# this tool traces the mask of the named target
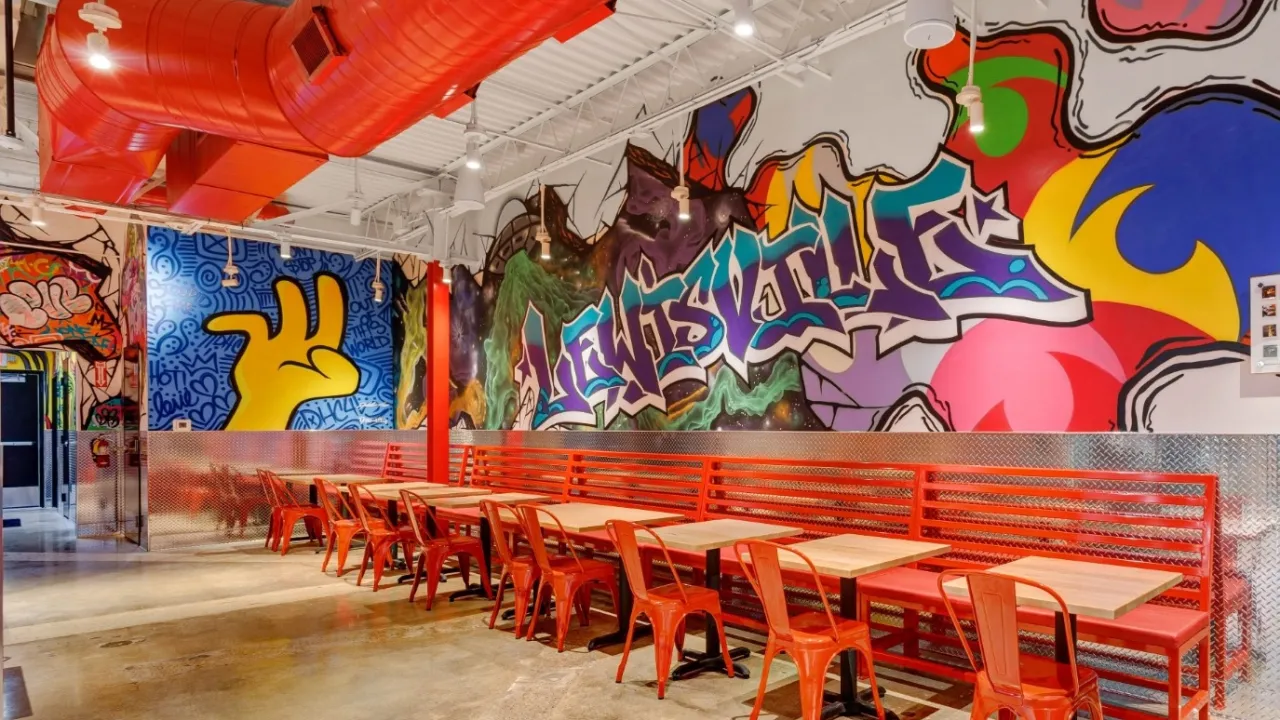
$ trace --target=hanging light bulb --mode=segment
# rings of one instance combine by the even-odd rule
[[[483,209],[485,192],[484,182],[479,170],[462,169],[458,174],[453,201],[456,209],[460,212],[466,212]]]
[[[45,218],[43,202],[37,199],[33,205],[29,219],[30,225],[37,227],[45,227],[47,223]]]
[[[385,286],[380,279],[381,267],[381,257],[377,256],[375,262],[375,276],[371,285],[371,289],[373,293],[373,298],[375,303],[382,303],[384,299]]]
[[[546,186],[540,182],[540,197],[539,201],[540,217],[539,225],[535,234],[535,240],[538,242],[540,250],[540,260],[551,260],[551,238],[545,224],[546,192],[545,194]]]
[[[443,270],[443,283],[446,285],[451,285],[452,283],[453,265],[446,265]]]
[[[671,197],[677,201],[678,217],[679,221],[688,221],[691,217],[690,191],[686,183],[683,158],[683,147],[677,152],[677,163],[679,167],[680,180],[678,186],[672,190]]]
[[[957,93],[956,102],[967,109],[970,133],[975,135],[980,134],[985,130],[985,110],[982,99],[981,88],[974,83],[974,72],[979,26],[977,12],[977,0],[973,0],[971,11],[972,26],[969,41],[969,63],[967,84]]]
[[[235,288],[240,285],[239,268],[234,264],[233,257],[233,240],[229,233],[226,237],[227,262],[223,269],[223,277],[221,281],[222,288]]]
[[[471,108],[472,112],[470,120],[465,127],[463,135],[466,142],[466,148],[465,167],[471,170],[480,170],[483,166],[480,150],[480,142],[487,138],[486,133],[478,121],[478,115],[477,102],[473,100]]]
[[[732,0],[733,15],[734,15],[733,25],[735,34],[741,37],[750,37],[754,35],[756,31],[756,23],[754,13],[751,6],[751,0]]]
[[[107,30],[120,29],[122,25],[118,12],[109,6],[102,0],[96,0],[84,4],[77,14],[81,20],[93,26],[94,31],[86,35],[86,48],[89,65],[98,70],[109,70],[113,65],[109,53],[109,42],[106,35]]]

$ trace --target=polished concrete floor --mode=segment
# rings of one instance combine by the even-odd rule
[[[636,646],[622,684],[613,683],[620,650],[586,652],[586,640],[613,628],[614,618],[599,611],[588,628],[574,628],[563,655],[541,642],[526,642],[487,628],[488,601],[438,601],[433,612],[407,602],[407,586],[378,591],[356,586],[354,571],[341,578],[319,572],[320,557],[305,545],[283,559],[253,543],[191,551],[143,553],[113,541],[76,541],[51,521],[5,531],[3,622],[8,717],[34,716],[37,720],[259,718],[278,720],[362,719],[599,720],[741,720],[749,714],[758,682],[710,675],[670,684],[665,701],[656,699],[652,650],[648,642]],[[905,720],[966,718],[967,687],[903,674],[886,667],[878,671],[890,691],[886,702]],[[774,664],[763,719],[799,717],[794,670],[783,660]],[[746,665],[758,671],[760,657],[754,654]],[[456,578],[442,590],[459,589]]]

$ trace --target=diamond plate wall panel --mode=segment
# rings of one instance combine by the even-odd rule
[[[121,451],[118,432],[79,431],[72,434],[75,466],[75,514],[78,537],[90,537],[114,534],[118,531],[118,491]],[[93,441],[100,438],[105,439],[110,445],[110,461],[107,467],[98,467],[91,451]]]
[[[1280,554],[1280,435],[1213,435],[954,433],[621,432],[533,432],[456,430],[450,436],[455,444],[507,445],[580,451],[611,450],[733,457],[764,457],[891,462],[1211,473],[1219,476],[1218,520],[1215,565],[1220,592],[1215,593],[1213,633],[1226,633],[1229,657],[1248,671],[1236,672],[1225,689],[1225,705],[1212,709],[1215,717],[1257,720],[1280,720],[1280,564],[1274,561]]]
[[[425,443],[425,431],[373,431],[185,432],[152,431],[147,434],[147,463],[148,543],[153,550],[231,541],[265,538],[269,512],[267,502],[255,474],[257,468],[313,470],[323,472],[374,472],[380,469],[387,442]]]

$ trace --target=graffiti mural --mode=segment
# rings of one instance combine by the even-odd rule
[[[426,426],[425,393],[426,361],[426,262],[419,256],[396,256],[392,278],[392,337],[396,355],[393,367],[393,376],[395,387],[395,420],[397,429],[414,429]]]
[[[554,258],[541,262],[531,243],[540,212],[536,188],[486,211],[495,236],[483,273],[454,280],[454,425],[538,429],[787,429],[959,431],[1243,431],[1267,429],[1268,412],[1242,412],[1240,374],[1247,372],[1249,276],[1280,270],[1280,220],[1268,212],[1270,177],[1280,157],[1280,99],[1267,82],[1205,81],[1152,87],[1129,119],[1102,137],[1080,132],[1081,66],[1113,52],[1068,25],[1086,21],[1099,34],[1175,42],[1225,38],[1270,16],[1251,0],[1154,3],[1093,1],[1089,18],[995,29],[978,42],[974,75],[987,109],[986,131],[974,134],[956,95],[968,77],[969,36],[962,31],[948,46],[910,55],[904,80],[917,102],[945,110],[934,137],[887,140],[935,148],[927,164],[902,168],[857,158],[840,116],[809,141],[747,158],[793,110],[771,105],[768,85],[741,90],[698,110],[658,148],[628,144],[615,166],[599,208],[576,208],[576,184],[548,180],[546,217]],[[679,220],[671,191],[679,181],[678,157],[690,184],[689,219]],[[1197,405],[1195,387],[1224,387],[1213,404]],[[858,60],[851,52],[846,80],[856,84]]]
[[[86,429],[110,429],[117,418],[124,373],[121,361],[128,334],[140,332],[122,312],[120,293],[122,250],[130,233],[142,233],[141,227],[52,213],[45,227],[31,227],[19,208],[5,207],[0,214],[0,347],[70,351],[75,357],[75,391],[79,408],[79,427]]]
[[[147,243],[146,293],[148,309],[148,407],[151,429],[169,429],[175,419],[190,419],[195,430],[361,429],[393,427],[393,404],[391,319],[388,304],[375,303],[370,288],[374,275],[373,261],[357,262],[347,256],[295,248],[293,260],[281,261],[273,246],[238,239],[232,243],[235,261],[240,270],[241,286],[227,289],[221,285],[227,238],[205,235],[187,236],[166,228],[150,228]]]

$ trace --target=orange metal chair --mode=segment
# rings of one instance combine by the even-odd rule
[[[1095,720],[1103,717],[1097,674],[1077,666],[1073,631],[1069,622],[1065,624],[1069,664],[1065,665],[1046,659],[1022,655],[1019,648],[1016,590],[1016,582],[1033,587],[1051,596],[1058,604],[1064,617],[1068,615],[1066,604],[1054,590],[1037,582],[980,571],[948,570],[938,576],[938,585],[945,605],[976,675],[974,700],[971,715],[972,720],[984,720],[995,711],[1007,711],[1032,720],[1071,719],[1079,709],[1086,709]],[[979,667],[951,600],[943,586],[947,581],[959,577],[967,582],[983,664]]]
[[[801,552],[776,543],[761,541],[745,541],[735,545],[742,569],[763,605],[768,626],[768,635],[757,698],[750,717],[754,720],[759,716],[766,693],[770,666],[777,653],[785,652],[794,659],[799,677],[803,720],[820,720],[824,706],[824,689],[828,665],[842,652],[856,650],[865,665],[878,720],[885,718],[875,675],[870,631],[866,622],[837,617],[832,611],[818,571],[811,560]],[[793,617],[789,613],[779,557],[780,550],[798,556],[809,568],[823,606],[823,612],[806,612]]]
[[[469,585],[470,563],[473,558],[479,566],[483,585],[487,597],[493,597],[489,582],[489,572],[480,539],[466,535],[449,533],[446,525],[442,526],[435,517],[433,509],[417,493],[402,489],[400,493],[403,509],[416,542],[421,549],[419,553],[409,600],[413,603],[422,578],[425,572],[427,583],[426,609],[431,610],[436,595],[445,560],[456,555],[464,586]]]
[[[368,490],[356,484],[350,484],[348,488],[356,515],[366,536],[366,542],[356,585],[361,584],[370,560],[372,560],[374,577],[374,591],[378,591],[385,568],[392,564],[392,551],[396,543],[400,543],[407,563],[413,566],[413,551],[417,542],[411,529],[403,526],[393,528],[382,509],[381,501]]]
[[[280,546],[281,556],[287,554],[290,546],[293,530],[298,520],[303,520],[309,539],[318,539],[324,537],[327,518],[324,509],[318,506],[301,504],[290,490],[285,482],[272,472],[263,470],[264,476],[272,488],[279,506],[279,521],[274,549]]]
[[[610,563],[590,559],[580,559],[571,542],[565,544],[570,554],[553,556],[548,555],[539,516],[545,515],[553,520],[560,537],[567,538],[568,534],[554,514],[539,506],[526,504],[517,507],[534,557],[540,572],[532,619],[527,632],[527,639],[533,640],[544,596],[550,591],[553,595],[556,608],[556,641],[558,651],[563,652],[571,614],[569,608],[576,607],[582,627],[589,625],[590,593],[593,586],[603,586],[611,592],[615,613],[620,608],[615,568]]]
[[[503,511],[518,519],[520,514],[509,505],[489,500],[481,500],[480,505],[483,516],[489,524],[502,566],[502,571],[497,588],[495,601],[489,624],[490,629],[494,629],[502,605],[507,579],[511,581],[515,595],[515,634],[518,638],[523,632],[530,599],[535,583],[540,578],[540,570],[534,557],[530,555],[519,555],[515,549],[515,533],[511,533],[511,543],[508,545],[508,533],[503,530],[511,523],[503,523]]]
[[[341,577],[345,570],[347,557],[352,543],[355,537],[365,532],[361,522],[336,486],[318,477],[314,482],[317,494],[328,520],[328,545],[321,572],[327,572],[327,568],[335,549],[337,550],[337,563],[336,576]]]
[[[282,508],[272,483],[267,476],[267,471],[258,468],[257,476],[269,505],[269,517],[267,533],[264,543],[264,548],[270,548],[274,549],[278,547],[278,542],[277,538],[282,524]]]
[[[611,520],[606,523],[606,529],[619,554],[634,597],[634,603],[623,653],[615,680],[621,682],[631,647],[636,624],[641,613],[647,616],[653,629],[659,700],[665,697],[665,686],[670,673],[673,644],[683,658],[684,625],[687,614],[705,612],[718,627],[722,654],[728,676],[733,677],[733,665],[724,631],[723,615],[717,591],[702,587],[686,587],[680,579],[664,542],[649,528],[623,521]],[[649,578],[637,539],[637,531],[645,533],[654,540],[674,579],[673,583],[652,588],[648,587]]]

